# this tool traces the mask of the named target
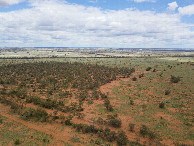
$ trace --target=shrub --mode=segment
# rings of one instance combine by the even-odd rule
[[[39,108],[35,110],[36,109],[30,108],[26,108],[22,114],[22,118],[25,120],[27,120],[34,119],[38,121],[45,122],[47,121],[49,117],[48,113],[44,110]]]
[[[159,105],[160,108],[164,108],[165,104],[164,102],[161,102]]]
[[[140,129],[140,136],[141,134],[144,138],[148,133],[148,129],[146,125],[142,125]]]
[[[3,119],[0,118],[0,124],[4,123],[3,122]]]
[[[99,117],[96,122],[100,125],[103,125],[104,124],[104,120],[100,117]]]
[[[149,131],[148,135],[150,139],[155,139],[156,137],[155,133],[151,131]]]
[[[176,77],[171,75],[171,80],[170,78],[171,83],[178,83],[180,81],[180,77]]]
[[[146,127],[148,126],[142,125],[140,129],[140,133],[144,138],[147,134],[148,135],[150,139],[155,139],[156,137],[155,133],[151,131]]]
[[[113,111],[113,108],[111,104],[110,106],[110,101],[107,99],[105,99],[104,102],[104,104],[107,110],[109,111]]]
[[[102,93],[100,93],[102,99],[108,98],[106,97],[108,96]]]
[[[149,67],[145,69],[147,70],[145,71],[149,71],[153,68]]]
[[[22,116],[22,117],[24,120],[28,120],[34,116],[35,115],[33,115],[35,110],[32,108],[26,108],[23,113]]]
[[[111,103],[110,102],[109,99],[105,99],[104,101],[104,105],[107,106]]]
[[[134,132],[135,124],[131,123],[129,125],[129,130],[132,132]]]
[[[14,143],[16,145],[22,144],[21,143],[19,139],[18,139],[16,139]]]
[[[170,94],[170,90],[165,90],[165,95],[169,95]]]
[[[156,72],[156,69],[154,69],[153,72]]]
[[[144,77],[144,73],[142,74],[140,74],[139,77],[140,78]]]
[[[134,77],[133,76],[132,81],[136,81],[137,79],[138,78]]]
[[[111,142],[115,140],[116,138],[116,133],[113,131],[109,131],[111,130],[107,127],[106,127],[103,133],[104,133],[104,137],[105,137],[107,141]]]
[[[134,105],[134,101],[132,100],[130,100],[130,105]]]
[[[112,112],[113,110],[113,106],[111,105],[109,105],[106,107],[109,112]]]
[[[122,123],[120,122],[122,121],[115,116],[108,116],[108,124],[113,127],[118,128],[120,128]]]
[[[116,140],[118,145],[120,146],[127,145],[128,139],[124,131],[120,130],[119,131],[117,135],[117,139]]]
[[[65,120],[65,125],[71,126],[72,124],[70,119],[66,119],[68,120]]]

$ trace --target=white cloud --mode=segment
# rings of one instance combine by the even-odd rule
[[[177,47],[183,44],[190,46],[194,46],[194,32],[190,31],[190,26],[181,22],[180,17],[178,14],[157,13],[153,11],[140,11],[136,9],[114,10],[103,10],[93,7],[87,7],[75,4],[71,4],[55,0],[41,0],[33,1],[31,3],[32,8],[8,12],[0,12],[0,42],[1,46],[74,46],[91,46],[114,47]]]
[[[17,4],[25,0],[0,0],[0,6],[5,6]]]
[[[191,5],[183,7],[179,7],[178,10],[181,15],[194,15],[194,4],[192,5]]]
[[[168,3],[168,8],[167,8],[170,12],[174,12],[178,6],[177,2],[175,1],[176,2]]]
[[[97,0],[91,0],[88,2],[93,3],[97,3],[99,1]]]
[[[139,3],[144,2],[156,2],[158,0],[135,0],[133,1]]]

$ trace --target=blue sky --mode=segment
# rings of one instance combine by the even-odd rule
[[[42,46],[55,47],[59,46],[68,47],[124,47],[129,48],[134,47],[175,48],[194,48],[194,0],[112,0],[34,0],[0,0],[0,47],[8,46],[13,47],[35,47]]]

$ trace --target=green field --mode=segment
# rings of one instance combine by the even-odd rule
[[[27,127],[21,123],[13,122],[9,122],[9,118],[2,116],[0,117],[3,121],[0,125],[1,130],[0,137],[0,144],[5,145],[17,143],[24,145],[51,145],[54,143],[78,145],[94,145],[107,144],[114,145],[119,142],[119,130],[123,130],[128,140],[127,145],[148,145],[152,144],[156,145],[161,144],[170,145],[193,144],[193,114],[194,110],[193,97],[194,82],[193,75],[193,58],[182,57],[178,58],[129,57],[131,58],[50,58],[28,59],[0,59],[1,73],[0,81],[1,99],[1,103],[16,110],[15,114],[11,115],[27,122],[32,122],[51,125],[56,124],[56,129],[60,127],[65,127],[59,132],[67,133],[65,126],[72,133],[71,137],[62,142],[51,135]],[[110,129],[109,136],[111,131],[115,131],[115,138],[106,136],[106,128]],[[87,125],[91,125],[92,120],[97,132],[92,131]],[[41,119],[36,112],[42,112]],[[134,67],[135,72],[129,72]],[[35,108],[29,112],[29,107]],[[110,123],[121,121],[121,124],[117,123]],[[84,131],[88,128],[88,132]]]

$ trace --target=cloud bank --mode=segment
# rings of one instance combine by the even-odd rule
[[[17,4],[25,0],[0,0],[0,6],[5,6]]]
[[[178,8],[179,13],[182,15],[194,15],[194,4],[192,5],[191,5],[183,7]]]
[[[31,8],[9,12],[0,12],[0,34],[1,46],[74,46],[72,47],[81,46],[87,47],[91,46],[98,47],[96,46],[106,47],[189,47],[193,46],[194,38],[194,32],[190,30],[190,25],[181,22],[181,17],[177,14],[157,13],[153,11],[140,11],[136,9],[114,10],[104,10],[94,7],[87,7],[75,4],[53,0],[42,0],[37,1],[31,1]]]

